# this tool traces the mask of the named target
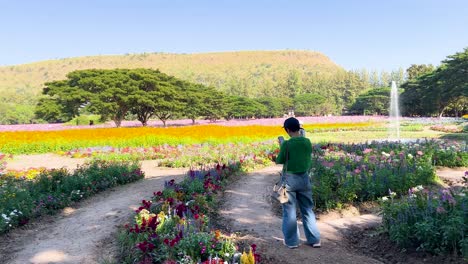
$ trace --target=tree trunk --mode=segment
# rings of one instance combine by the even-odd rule
[[[115,119],[113,120],[116,126],[116,127],[120,127],[121,125],[122,120],[118,119]]]
[[[195,125],[195,119],[192,119],[192,125]]]

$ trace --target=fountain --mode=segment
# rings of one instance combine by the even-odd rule
[[[398,96],[398,90],[395,81],[392,81],[391,86],[391,97],[389,113],[390,123],[388,131],[389,131],[389,140],[399,141],[400,139],[400,114]]]

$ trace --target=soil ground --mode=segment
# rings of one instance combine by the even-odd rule
[[[217,220],[219,225],[232,232],[236,232],[245,246],[256,243],[265,263],[433,263],[449,263],[460,259],[435,259],[431,257],[401,253],[399,249],[393,247],[378,231],[381,219],[375,214],[360,214],[356,209],[321,215],[318,222],[322,237],[322,248],[316,249],[303,244],[297,249],[288,249],[282,244],[281,219],[278,215],[278,205],[274,204],[269,197],[272,185],[278,176],[279,167],[273,166],[251,173],[237,180],[226,190]],[[155,161],[142,161],[142,168],[146,176],[143,180],[106,191],[63,210],[59,215],[43,217],[0,237],[0,258],[2,263],[93,263],[112,262],[118,253],[116,238],[117,229],[130,218],[141,200],[151,197],[152,193],[162,189],[165,180],[182,178],[187,169],[177,169],[157,168]],[[85,159],[73,159],[50,154],[18,156],[7,164],[7,169],[24,169],[32,167],[60,168],[65,167],[71,170],[84,163]],[[458,182],[464,168],[455,170],[440,169],[441,173]]]

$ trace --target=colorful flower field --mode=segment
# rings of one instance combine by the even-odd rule
[[[178,145],[207,143],[216,144],[244,142],[256,142],[266,140],[270,140],[280,135],[286,135],[281,126],[266,126],[258,125],[233,127],[214,125],[203,125],[199,126],[194,126],[159,128],[146,127],[132,128],[121,128],[115,129],[109,128],[80,130],[74,129],[68,130],[46,131],[32,131],[0,132],[0,148],[4,153],[19,154],[56,152],[61,151],[69,151],[75,149],[93,147],[112,147],[116,148],[135,147],[144,147],[166,145],[176,146]],[[327,129],[370,126],[371,123],[344,124],[338,123],[325,124],[306,125],[305,130],[312,130],[316,128]]]
[[[455,142],[450,142],[431,140],[423,140],[404,144],[393,142],[377,142],[347,145],[341,144],[315,145],[314,150],[312,175],[314,200],[318,209],[324,210],[331,209],[353,202],[372,201],[387,194],[389,189],[399,194],[405,193],[410,188],[417,185],[431,185],[437,183],[438,179],[435,174],[435,165],[454,167],[468,166],[468,146]]]
[[[113,122],[106,122],[108,123],[90,126],[88,125],[70,125],[61,123],[53,124],[32,124],[10,125],[0,125],[0,132],[13,131],[49,131],[58,130],[81,129],[110,128],[114,127]],[[316,124],[339,123],[343,124],[358,123],[377,123],[384,122],[388,117],[380,116],[334,116],[324,117],[315,116],[311,117],[299,117],[306,124]],[[285,118],[268,118],[266,119],[248,119],[223,121],[223,120],[212,122],[208,120],[196,120],[196,125],[209,125],[232,126],[250,126],[254,125],[273,126],[282,126]],[[186,119],[180,120],[168,120],[167,125],[176,127],[192,125],[192,120]],[[141,123],[137,121],[122,121],[121,127],[141,127]],[[163,123],[158,120],[148,120],[148,127],[162,127]]]
[[[0,155],[0,220],[0,232],[6,232],[17,226],[23,225],[37,216],[54,213],[59,209],[108,188],[143,178],[136,161],[156,159],[159,166],[191,168],[184,180],[167,182],[164,190],[156,191],[149,200],[143,200],[131,224],[121,231],[119,239],[122,250],[121,260],[125,263],[257,263],[262,260],[254,245],[239,248],[233,235],[224,234],[210,223],[210,216],[216,209],[216,201],[232,175],[271,164],[278,152],[277,136],[286,134],[279,124],[275,126],[261,124],[237,126],[203,125],[162,128],[156,127],[138,127],[6,132],[0,132],[0,149],[5,154]],[[435,166],[456,167],[468,167],[468,147],[466,142],[435,140],[418,140],[405,143],[382,141],[351,144],[335,143],[314,144],[312,176],[314,201],[319,212],[367,201],[382,201],[385,228],[394,242],[404,247],[416,247],[421,250],[437,254],[452,252],[466,257],[468,243],[450,231],[458,224],[468,222],[468,215],[465,196],[466,189],[456,193],[446,190],[438,191],[435,187],[440,181],[435,174]],[[73,158],[88,158],[93,162],[71,174],[62,169],[49,171],[39,168],[23,171],[5,171],[4,162],[13,154],[53,152]],[[329,123],[305,124],[308,137],[344,131],[364,136],[363,131],[371,133],[385,133],[385,127],[381,122]],[[405,232],[416,229],[420,232],[404,241]],[[421,131],[421,126],[410,125],[406,131]],[[435,234],[429,234],[430,230],[440,230]],[[202,166],[208,169],[193,170]]]
[[[234,143],[214,145],[208,144],[184,145],[172,146],[166,145],[151,147],[129,147],[123,148],[103,147],[99,147],[80,149],[60,153],[60,154],[75,158],[89,157],[95,160],[129,160],[133,161],[144,160],[158,160],[158,166],[169,167],[184,167],[191,168],[211,164],[228,164],[238,162],[242,163],[246,169],[255,169],[256,167],[263,166],[270,164],[272,157],[278,150],[278,146],[277,142],[271,140],[258,143]]]
[[[208,264],[215,263],[260,263],[260,256],[256,251],[256,246],[252,245],[247,249],[241,249],[236,246],[232,235],[223,234],[220,230],[210,228],[212,224],[209,216],[216,208],[217,199],[229,177],[239,171],[239,165],[233,164],[228,166],[219,164],[214,168],[198,170],[190,170],[184,180],[178,183],[173,180],[166,182],[164,190],[155,192],[153,197],[149,200],[143,200],[135,215],[134,220],[131,224],[127,224],[121,233],[119,239],[122,249],[122,263],[197,263]]]

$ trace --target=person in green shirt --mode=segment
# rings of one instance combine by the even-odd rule
[[[287,203],[282,204],[283,214],[282,229],[284,237],[284,244],[290,249],[299,247],[299,231],[296,218],[296,203],[299,206],[302,216],[305,235],[308,244],[316,248],[321,247],[320,236],[313,210],[312,187],[309,175],[311,164],[312,145],[309,139],[301,136],[299,122],[296,118],[292,117],[285,120],[283,127],[290,137],[290,140],[283,140],[279,136],[280,144],[280,151],[276,160],[277,165],[282,163],[286,172],[282,177],[281,181],[285,184],[288,197],[289,198]]]

